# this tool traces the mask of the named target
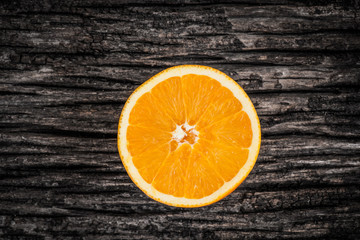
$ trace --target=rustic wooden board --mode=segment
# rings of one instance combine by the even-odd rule
[[[304,239],[312,238],[331,239],[360,239],[360,216],[360,5],[359,1],[277,1],[273,0],[216,2],[212,1],[154,1],[148,2],[133,0],[22,1],[2,1],[0,7],[0,155],[0,239],[7,239]],[[205,208],[189,209],[169,207],[150,200],[133,184],[122,166],[116,147],[117,122],[124,103],[133,90],[154,74],[168,67],[180,64],[202,64],[220,69],[235,79],[248,93],[255,105],[261,121],[263,138],[259,159],[254,169],[244,183],[224,200]]]

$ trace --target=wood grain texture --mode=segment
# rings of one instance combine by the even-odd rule
[[[270,0],[248,1],[173,1],[101,0],[29,1],[1,1],[0,6],[0,202],[0,239],[315,239],[360,239],[360,1],[280,1]],[[158,72],[168,67],[181,64],[200,64],[215,67],[235,79],[247,92],[255,105],[261,121],[263,140],[257,164],[245,182],[224,200],[205,208],[187,209],[169,207],[149,199],[133,184],[123,168],[117,152],[116,139],[118,119],[126,99],[139,85]]]

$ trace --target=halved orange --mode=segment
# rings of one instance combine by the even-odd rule
[[[180,207],[198,207],[208,205],[222,199],[233,191],[247,176],[255,164],[259,151],[261,139],[260,123],[255,109],[250,99],[241,87],[227,75],[213,68],[197,65],[183,65],[166,69],[153,77],[137,88],[127,101],[124,107],[119,121],[118,136],[118,148],[123,164],[134,183],[146,194],[153,199],[165,204]]]

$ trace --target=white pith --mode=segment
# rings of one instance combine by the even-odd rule
[[[137,89],[129,98],[123,110],[119,124],[120,128],[118,134],[118,145],[123,163],[134,182],[148,195],[153,198],[169,205],[177,206],[190,207],[203,206],[221,199],[229,193],[246,178],[255,163],[259,151],[261,134],[259,121],[253,104],[244,91],[238,84],[225,74],[215,69],[208,67],[192,65],[181,66],[170,68],[155,76]],[[229,89],[240,102],[243,106],[242,110],[246,112],[250,118],[253,132],[252,144],[249,149],[249,154],[248,159],[252,159],[252,161],[247,161],[234,178],[224,184],[223,186],[213,193],[200,199],[190,199],[182,197],[176,197],[160,192],[142,178],[137,169],[132,162],[132,158],[127,148],[126,134],[129,123],[129,116],[132,109],[138,100],[142,95],[150,90],[159,83],[173,76],[182,76],[187,74],[206,75],[220,82],[221,85]],[[173,138],[182,140],[184,132],[179,125],[180,129],[173,132]],[[184,125],[185,129],[188,130],[193,126]]]
[[[199,132],[194,128],[197,126],[191,126],[186,122],[182,125],[177,125],[175,130],[172,133],[172,139],[178,142],[178,147],[184,143],[188,141],[182,142],[181,141],[182,139],[187,136],[187,133],[185,132],[189,132],[195,134],[195,142],[193,143],[196,143],[198,139]],[[185,131],[181,128],[184,127]],[[189,143],[191,146],[194,144]]]
[[[177,125],[176,129],[172,132],[172,139],[173,139],[178,142],[179,142],[186,136],[186,132],[182,129],[180,125]]]

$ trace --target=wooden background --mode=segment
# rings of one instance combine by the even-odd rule
[[[139,0],[118,1],[114,0],[23,1],[1,1],[0,74],[0,155],[0,239],[283,239],[360,239],[360,16],[360,1],[303,1],[245,0],[220,3],[212,1],[157,1],[145,3]],[[116,147],[117,124],[124,102],[137,87],[153,75],[168,67],[182,64],[200,64],[215,67],[233,78],[246,90],[257,109],[261,122],[263,139],[259,158],[252,172],[243,184],[224,200],[210,206],[196,209],[175,208],[160,204],[148,198],[133,184],[122,166]]]

